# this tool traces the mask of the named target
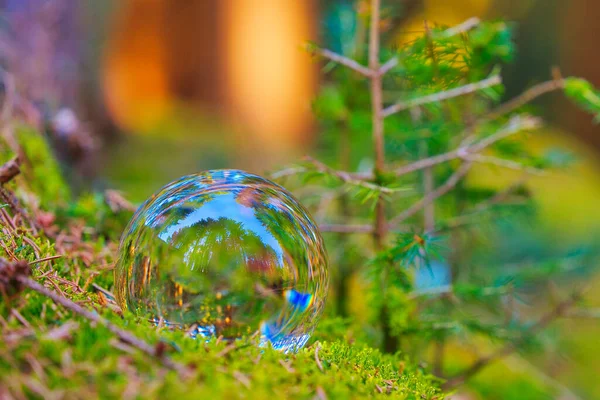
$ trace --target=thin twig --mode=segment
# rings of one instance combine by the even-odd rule
[[[380,75],[384,75],[390,71],[392,69],[398,65],[399,61],[397,57],[394,57],[389,60],[383,64],[381,66],[379,69],[379,73]]]
[[[496,142],[519,132],[523,129],[531,129],[539,126],[540,120],[536,118],[516,116],[502,129],[479,142],[466,147],[436,156],[420,160],[416,162],[400,168],[395,171],[397,175],[401,175],[429,168],[436,165],[457,159],[462,159],[466,162],[442,185],[430,193],[390,221],[387,227],[389,229],[393,229],[417,213],[423,208],[429,205],[438,198],[444,195],[454,188],[458,183],[467,173],[471,167],[474,161],[480,161],[473,153],[482,151]],[[325,231],[344,233],[372,233],[374,229],[369,229],[364,225],[324,225]],[[527,168],[522,168],[525,172],[534,173],[541,173],[537,170],[527,171]],[[473,156],[476,160],[470,160]]]
[[[445,91],[436,93],[418,98],[400,102],[383,109],[383,117],[387,117],[404,110],[423,105],[433,103],[437,103],[446,100],[462,96],[503,83],[500,76],[496,75],[481,81],[472,83]]]
[[[144,353],[152,357],[156,357],[156,348],[127,331],[122,329],[95,313],[87,310],[70,300],[60,295],[53,291],[48,289],[31,279],[24,277],[18,277],[19,282],[25,286],[51,299],[62,306],[78,314],[91,321],[102,325],[124,342],[135,347]],[[186,370],[185,366],[174,361],[163,355],[160,359],[161,363],[168,368],[183,374]]]
[[[372,225],[362,224],[364,225],[353,225],[331,224],[322,224],[318,226],[322,232],[342,233],[346,233],[353,234],[351,233],[371,234],[375,231]]]
[[[562,79],[557,79],[545,82],[536,85],[530,88],[518,96],[500,106],[483,117],[482,121],[478,121],[479,124],[483,121],[492,121],[510,113],[520,108],[526,104],[543,95],[554,91],[564,89],[566,80]]]
[[[270,174],[271,179],[278,179],[289,176],[300,174],[308,171],[307,170],[307,169],[303,167],[290,167],[271,173],[271,176]]]
[[[365,181],[354,179],[351,174],[343,171],[339,171],[334,169],[319,161],[309,156],[304,156],[305,160],[309,162],[320,172],[327,174],[332,175],[344,182],[352,185],[364,187],[381,193],[390,194],[396,193],[404,189],[399,189],[389,188],[367,182]]]
[[[541,119],[525,115],[517,115],[510,120],[502,129],[476,143],[472,141],[464,141],[457,149],[427,158],[399,167],[393,171],[396,176],[401,176],[451,161],[458,159],[465,159],[471,154],[479,152],[501,140],[525,130],[530,130],[539,128],[542,124]],[[372,173],[348,173],[351,179],[360,180],[366,180],[373,179]]]
[[[526,166],[518,162],[495,157],[491,156],[487,156],[479,154],[470,154],[465,157],[465,159],[474,162],[484,164],[489,164],[504,168],[511,169],[528,173],[528,174],[542,176],[547,175],[546,171],[531,167]]]
[[[21,262],[12,264],[0,259],[0,268],[3,278],[0,282],[3,288],[7,286],[21,285],[51,299],[56,303],[73,312],[91,321],[99,324],[103,326],[118,337],[122,341],[138,349],[149,356],[159,358],[160,362],[166,367],[183,374],[185,371],[185,367],[165,356],[157,357],[157,352],[155,347],[138,338],[129,332],[118,327],[110,322],[106,319],[91,311],[85,309],[81,306],[56,292],[47,288],[35,281],[29,278],[30,273],[30,267],[25,263]]]
[[[509,196],[522,187],[526,180],[525,178],[522,178],[496,194],[490,198],[480,202],[468,213],[454,218],[445,222],[443,227],[437,229],[436,232],[439,233],[445,230],[452,229],[465,225],[474,217],[480,213],[489,210],[495,205],[504,202]]]
[[[466,162],[456,171],[450,176],[446,182],[427,195],[390,221],[389,225],[392,227],[400,224],[417,213],[423,208],[440,197],[446,194],[454,188],[458,183],[469,171],[472,165],[472,162]]]
[[[4,187],[0,186],[0,200],[8,204],[15,214],[18,214],[23,220],[28,222],[34,234],[37,234],[38,229],[37,222],[32,218],[29,215],[20,205],[18,200],[14,194]]]
[[[8,161],[1,166],[0,167],[0,185],[5,184],[9,182],[20,173],[20,163],[21,165],[20,158],[16,157]]]
[[[319,358],[320,343],[318,343],[315,348],[315,361],[318,367],[321,372],[324,372],[323,366]]]
[[[312,50],[313,53],[321,56],[334,62],[345,66],[357,72],[366,77],[371,77],[375,74],[372,69],[364,66],[358,62],[349,58],[329,50],[325,49],[317,49]]]
[[[507,344],[495,352],[481,358],[475,362],[469,367],[448,380],[443,386],[444,390],[450,389],[462,384],[488,365],[513,353],[518,350],[521,345],[526,341],[527,337],[522,337]],[[533,325],[528,330],[528,335],[534,336],[545,328],[551,323],[557,319],[566,315],[569,309],[577,303],[581,297],[581,291],[574,294],[554,307],[553,309],[544,315]]]
[[[59,259],[65,257],[62,255],[54,255],[56,256],[51,256],[40,259],[35,260],[29,263],[29,265],[33,265],[47,261],[49,261]]]
[[[472,153],[479,152],[501,140],[520,132],[520,131],[537,129],[542,126],[542,121],[538,118],[518,115],[512,118],[504,128],[494,134],[487,137],[469,147],[467,152]]]
[[[480,19],[476,17],[472,17],[460,24],[450,28],[443,32],[443,36],[447,38],[464,33],[472,29],[481,23]]]

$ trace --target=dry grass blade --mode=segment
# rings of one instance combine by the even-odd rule
[[[233,374],[234,378],[238,381],[248,389],[252,388],[251,387],[251,382],[248,376],[244,374],[239,371],[234,371]]]
[[[43,286],[30,278],[31,273],[31,269],[27,262],[22,261],[13,263],[9,263],[0,258],[0,292],[20,291],[22,288],[26,287],[40,294],[49,298],[59,305],[85,318],[90,321],[97,323],[103,326],[118,337],[122,341],[134,347],[152,357],[158,358],[163,365],[168,368],[176,371],[181,374],[186,373],[186,368],[182,365],[166,357],[157,357],[156,351],[156,347],[151,345],[127,331],[118,327],[94,312],[85,309],[81,306],[58,293]]]
[[[51,256],[40,259],[35,260],[29,263],[29,265],[33,265],[48,261],[59,259],[63,258],[65,256],[61,255],[57,255],[55,256]]]
[[[324,372],[324,370],[323,366],[319,357],[320,344],[317,344],[316,348],[315,346],[315,361],[318,367],[321,372]]]

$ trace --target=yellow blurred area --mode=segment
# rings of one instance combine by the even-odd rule
[[[538,154],[542,154],[551,149],[562,149],[572,153],[577,157],[576,163],[565,170],[558,171],[552,171],[543,176],[528,175],[526,181],[526,185],[532,192],[534,199],[539,206],[540,222],[546,224],[545,228],[555,232],[566,242],[576,243],[588,239],[590,234],[598,232],[600,217],[600,173],[596,154],[582,143],[568,136],[565,132],[545,128],[527,138],[528,147]],[[498,189],[504,188],[523,178],[525,173],[487,165],[477,165],[469,176],[470,183]]]
[[[402,28],[402,32],[398,38],[398,44],[406,43],[419,36],[424,29],[424,20],[433,23],[451,26],[456,25],[472,17],[483,17],[487,12],[493,0],[457,0],[453,1],[435,0],[423,0],[423,6],[422,11],[408,19]]]
[[[272,143],[275,147],[289,148],[307,141],[302,135],[308,131],[312,120],[310,103],[314,93],[316,82],[314,67],[309,55],[301,49],[301,44],[314,36],[310,12],[310,1],[284,0],[229,0],[226,28],[228,32],[227,50],[228,82],[228,100],[238,122],[251,128],[263,142]]]
[[[532,0],[506,0],[501,3],[490,0],[423,0],[423,5],[422,10],[408,19],[402,28],[402,33],[398,38],[399,43],[405,43],[416,37],[423,31],[424,21],[436,24],[451,26],[456,25],[472,17],[478,17],[483,19],[494,18],[500,15],[505,18],[514,19],[521,17],[535,4]],[[499,3],[507,12],[498,11]]]
[[[548,228],[559,231],[563,234],[572,235],[574,241],[584,239],[584,236],[597,231],[600,218],[600,210],[597,206],[600,201],[600,166],[596,163],[597,155],[589,147],[574,139],[567,133],[546,128],[528,139],[528,146],[542,153],[551,148],[565,148],[581,157],[581,161],[564,172],[555,172],[543,177],[535,176],[528,178],[528,186],[533,191],[534,197],[541,209],[541,220],[548,224]],[[499,12],[495,7],[497,3],[492,0],[424,0],[423,11],[409,19],[402,30],[411,33],[402,35],[397,39],[401,42],[405,42],[419,35],[423,30],[423,21],[452,26],[460,23],[471,17],[488,18]],[[471,182],[496,188],[505,188],[523,175],[519,172],[482,165],[478,165],[470,177]],[[527,0],[522,1],[505,1],[502,6],[510,12],[510,18],[522,17],[534,3]]]
[[[169,93],[166,64],[166,50],[161,40],[163,35],[161,18],[164,10],[162,2],[156,1],[141,1],[131,0],[122,4],[122,9],[116,15],[107,47],[103,71],[103,84],[107,107],[112,117],[121,128],[129,131],[138,132],[147,130],[167,116],[172,99]]]
[[[191,111],[194,117],[217,114],[228,129],[235,130],[241,146],[247,145],[271,154],[296,152],[310,142],[312,127],[310,103],[315,91],[317,77],[314,64],[308,54],[301,49],[301,44],[314,37],[315,16],[311,1],[281,0],[189,0],[183,10],[167,0],[128,0],[122,4],[116,15],[106,51],[103,75],[104,89],[109,111],[120,128],[131,133],[147,133],[154,127],[174,118],[181,118],[180,108]],[[198,23],[200,28],[192,26],[182,27],[177,24],[192,25]],[[190,60],[196,64],[180,66]],[[195,135],[208,134],[195,131]]]
[[[424,19],[438,23],[450,25],[455,25],[473,16],[480,17],[484,16],[491,4],[493,0],[455,0],[451,1],[437,0],[424,0],[424,14],[414,22],[422,27],[422,22]]]

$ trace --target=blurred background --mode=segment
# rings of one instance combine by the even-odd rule
[[[310,103],[322,78],[317,65],[301,47],[308,41],[320,41],[339,51],[354,33],[353,2],[345,0],[188,0],[181,2],[158,0],[93,1],[89,0],[2,0],[3,24],[0,44],[5,63],[20,87],[43,110],[42,115],[29,115],[37,124],[53,125],[58,140],[71,141],[70,151],[63,155],[67,162],[79,164],[73,180],[82,185],[112,186],[124,189],[136,200],[140,200],[171,179],[190,172],[209,168],[238,167],[257,172],[271,169],[310,150],[318,139],[318,128],[313,120]],[[501,18],[517,22],[518,58],[503,73],[510,97],[534,82],[547,79],[551,66],[559,65],[565,75],[580,75],[598,84],[600,79],[594,38],[600,34],[596,19],[600,14],[600,4],[592,0],[574,0],[567,3],[557,0],[389,0],[395,11],[386,22],[392,39],[400,45],[422,29],[424,20],[452,26],[474,15],[487,19]],[[546,98],[544,110],[556,127],[592,151],[600,149],[599,129],[565,102]]]
[[[74,187],[80,190],[116,188],[138,203],[166,183],[182,175],[207,169],[240,168],[260,174],[294,161],[320,146],[318,124],[312,115],[311,102],[324,78],[317,62],[302,48],[307,41],[316,41],[341,53],[357,32],[354,0],[103,0],[1,0],[0,52],[5,70],[10,71],[13,80],[5,84],[5,91],[16,90],[29,102],[16,105],[26,122],[47,131]],[[476,15],[484,19],[504,19],[515,22],[518,54],[516,60],[502,71],[509,99],[531,85],[548,79],[552,66],[559,66],[564,76],[581,76],[600,86],[599,54],[596,49],[600,31],[600,2],[593,0],[388,0],[394,11],[385,17],[386,40],[397,47],[423,31],[423,20],[452,26]],[[599,170],[600,128],[560,96],[548,96],[535,104],[550,123],[530,146],[567,148],[581,159],[575,168],[552,179],[532,178],[530,185],[543,213],[544,229],[576,244],[600,229],[600,175]],[[538,381],[553,378],[590,398],[600,398],[595,372],[600,370],[597,322],[573,320],[560,328],[573,334],[560,344],[566,351],[560,360],[536,360],[547,368]],[[485,381],[511,380],[511,398],[522,398],[519,373],[531,375],[531,365],[513,359],[509,374],[505,369],[490,369],[471,388],[483,398],[495,398]],[[514,176],[492,171],[472,178],[501,186]],[[592,301],[600,302],[600,295],[592,295]]]

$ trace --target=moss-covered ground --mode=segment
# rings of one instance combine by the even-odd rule
[[[46,142],[40,134],[22,129],[17,136],[23,151],[21,173],[4,186],[0,203],[0,257],[10,263],[22,260],[32,263],[32,279],[47,288],[102,316],[155,348],[157,354],[149,355],[122,341],[101,324],[95,323],[55,303],[44,295],[29,289],[15,292],[5,285],[0,301],[0,398],[180,398],[363,398],[377,396],[405,399],[441,399],[440,382],[399,354],[389,356],[358,342],[348,342],[334,320],[324,321],[307,347],[295,354],[284,354],[269,348],[259,348],[254,337],[228,343],[215,339],[209,341],[193,339],[184,332],[157,327],[128,315],[122,315],[108,293],[112,290],[114,257],[120,233],[131,214],[131,208],[115,193],[72,195]],[[15,156],[6,144],[0,142],[0,165]],[[166,357],[185,366],[184,371],[169,370],[162,361]]]

